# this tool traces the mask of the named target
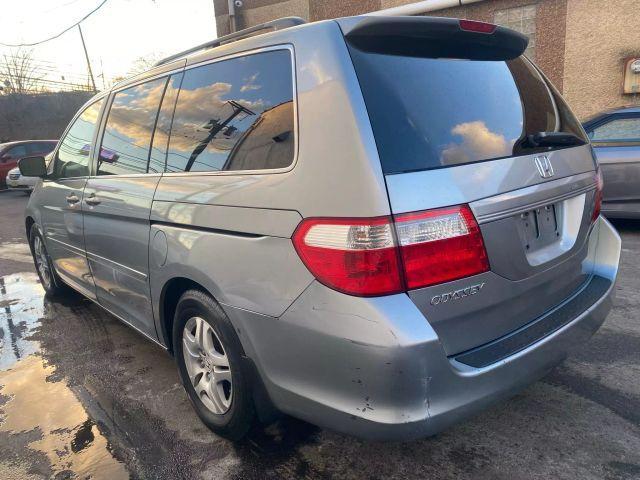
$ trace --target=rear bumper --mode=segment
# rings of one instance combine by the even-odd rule
[[[601,325],[611,308],[620,251],[620,238],[608,222],[601,217],[594,227],[590,240],[588,256],[583,265],[586,272],[607,280],[606,287],[581,310],[550,333],[529,346],[482,368],[471,367],[446,356],[435,332],[406,295],[367,299],[345,296],[314,282],[278,320],[225,306],[240,331],[246,353],[253,359],[274,404],[284,412],[322,426],[362,437],[376,439],[409,439],[432,435],[469,416],[501,398],[509,396],[543,376],[563,359],[575,346],[584,344]]]

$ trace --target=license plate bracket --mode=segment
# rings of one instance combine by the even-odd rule
[[[527,253],[532,252],[549,245],[556,241],[560,237],[561,233],[559,229],[557,210],[557,204],[551,204],[525,212],[520,215],[520,228],[523,235],[524,248]]]

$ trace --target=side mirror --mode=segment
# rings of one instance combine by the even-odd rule
[[[21,175],[29,177],[45,177],[47,174],[47,169],[45,160],[43,156],[32,156],[30,157],[25,157],[19,160],[18,165]]]

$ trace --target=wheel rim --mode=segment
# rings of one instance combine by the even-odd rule
[[[34,240],[34,256],[36,267],[43,283],[47,289],[51,287],[51,271],[46,252],[45,248],[39,236],[36,236]]]
[[[231,406],[233,392],[231,371],[227,355],[218,336],[211,326],[202,317],[192,317],[186,322],[183,332],[183,355],[190,381],[202,403],[214,414],[225,414]]]

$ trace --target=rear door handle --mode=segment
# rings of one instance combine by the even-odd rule
[[[96,194],[90,194],[85,200],[88,205],[92,206],[96,206],[100,204],[101,202],[101,200],[94,195]]]
[[[73,205],[77,204],[80,200],[78,196],[74,193],[72,193],[66,196],[66,200],[69,205]]]

